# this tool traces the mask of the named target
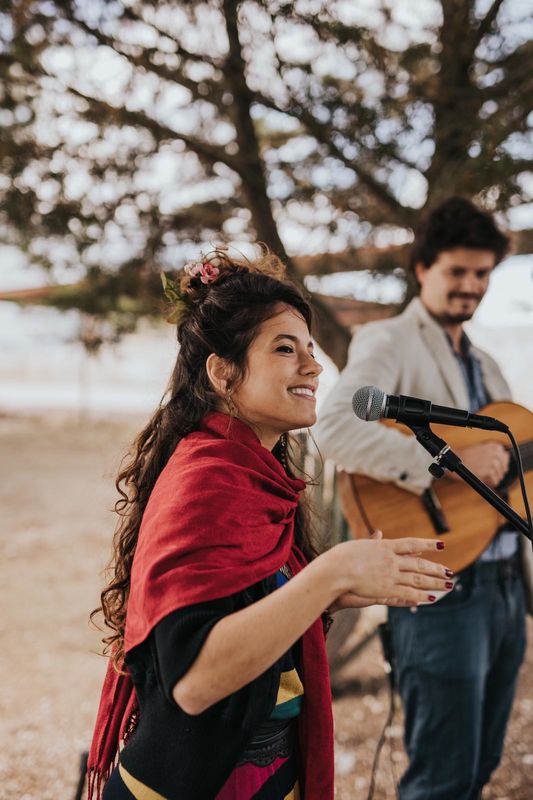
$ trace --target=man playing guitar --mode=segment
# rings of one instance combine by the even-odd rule
[[[507,251],[508,241],[490,216],[463,198],[450,198],[430,213],[418,230],[410,256],[420,293],[397,318],[365,324],[352,340],[347,367],[323,406],[315,433],[321,451],[343,470],[397,486],[419,496],[431,489],[430,458],[415,440],[393,426],[361,422],[352,414],[351,399],[355,390],[364,385],[375,385],[387,393],[417,396],[442,405],[477,411],[489,402],[508,400],[511,394],[502,373],[493,359],[470,343],[462,324],[472,317],[487,289],[491,273]],[[475,800],[500,761],[506,728],[525,647],[525,604],[518,532],[502,526],[481,554],[457,575],[454,590],[438,602],[410,609],[390,609],[389,615],[400,696],[405,714],[405,741],[410,763],[399,784],[400,800]],[[487,440],[455,450],[465,465],[492,488],[499,486],[509,467],[508,451],[487,433]],[[396,517],[402,519],[402,506],[398,503]],[[417,530],[405,530],[405,535],[417,535]]]

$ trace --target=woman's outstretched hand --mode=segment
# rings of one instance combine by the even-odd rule
[[[283,586],[258,601],[225,616],[214,625],[193,664],[174,686],[173,697],[177,704],[189,714],[200,714],[219,700],[228,696],[259,676],[288,650],[319,617],[326,608],[368,605],[376,603],[392,605],[416,605],[421,602],[430,602],[434,592],[447,589],[451,572],[424,559],[421,554],[438,549],[437,543],[432,540],[409,538],[394,541],[381,539],[381,532],[366,540],[354,540],[337,545],[312,561]],[[239,647],[246,640],[247,648]]]
[[[417,538],[408,538],[384,541],[382,531],[376,531],[367,539],[353,540],[336,545],[323,556],[330,559],[330,567],[336,570],[344,588],[330,608],[332,612],[347,607],[363,607],[374,604],[382,604],[392,606],[415,606],[421,603],[433,602],[436,598],[435,592],[449,591],[454,587],[451,579],[453,572],[445,566],[423,559],[422,554],[443,549],[444,543],[433,540]]]

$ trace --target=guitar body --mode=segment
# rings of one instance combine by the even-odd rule
[[[354,538],[366,538],[369,531],[364,516],[372,529],[381,529],[385,538],[402,538],[408,536],[442,539],[446,545],[444,557],[441,553],[426,557],[436,561],[443,561],[455,571],[460,571],[473,562],[486,548],[504,521],[497,511],[464,482],[447,477],[433,481],[430,491],[436,508],[440,507],[448,531],[439,533],[421,497],[390,483],[383,483],[358,474],[340,472],[338,476],[338,489],[342,509]],[[507,424],[512,431],[519,445],[533,449],[533,413],[512,402],[497,402],[480,409],[479,413],[497,418]],[[502,433],[435,424],[431,426],[433,431],[447,442],[453,451],[487,441],[497,441],[508,447],[510,443],[508,437]],[[524,518],[525,511],[518,480],[514,480],[507,488],[507,502]],[[390,420],[383,420],[381,424],[391,426],[408,436],[414,435],[411,430]],[[529,463],[524,463],[525,478],[528,495],[533,491],[533,471],[526,472]]]

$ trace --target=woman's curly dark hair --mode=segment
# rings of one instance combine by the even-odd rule
[[[104,638],[104,652],[112,651],[115,666],[119,665],[124,655],[123,646],[131,570],[143,513],[156,481],[181,439],[194,430],[205,415],[220,408],[220,400],[209,380],[206,368],[207,357],[213,352],[225,359],[233,368],[233,385],[237,386],[244,377],[248,350],[262,323],[272,315],[279,304],[293,307],[303,318],[311,330],[312,309],[297,287],[286,279],[284,266],[278,258],[267,252],[254,261],[231,259],[225,249],[217,249],[207,258],[219,267],[219,275],[212,283],[204,284],[199,276],[181,275],[179,294],[182,300],[177,329],[179,351],[166,393],[154,415],[137,437],[117,477],[116,486],[120,497],[114,506],[119,518],[113,541],[113,554],[107,569],[109,581],[101,594],[101,605],[92,612],[91,620],[102,611],[105,624],[112,632]],[[309,559],[317,552],[305,502],[301,500],[296,515],[296,535],[298,543]],[[285,462],[286,441],[281,440],[274,449],[274,455]],[[288,461],[285,466],[289,474],[295,476]]]

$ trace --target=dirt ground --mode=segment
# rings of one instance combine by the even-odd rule
[[[115,498],[113,476],[132,434],[139,428],[139,421],[84,421],[49,415],[45,418],[0,416],[0,495],[1,499],[0,558],[0,663],[3,677],[0,698],[0,800],[73,800],[81,751],[88,748],[105,662],[98,654],[99,634],[88,626],[88,612],[97,604],[101,581],[100,574],[108,556],[114,521],[110,510]],[[336,743],[337,800],[366,800],[374,750],[386,716],[388,699],[377,643],[372,644],[349,668],[345,677],[354,684],[352,692],[335,701]],[[530,800],[533,796],[533,648],[530,644],[510,725],[503,762],[485,794],[486,800]],[[397,712],[381,761],[374,800],[394,799],[393,771],[399,777],[405,763],[401,742],[401,717]]]

